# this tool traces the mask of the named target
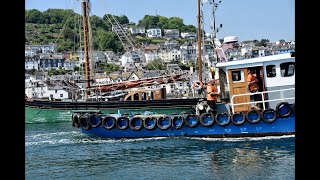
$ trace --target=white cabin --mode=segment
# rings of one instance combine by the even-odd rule
[[[271,108],[275,109],[277,104],[282,101],[285,101],[291,104],[295,102],[295,58],[294,53],[288,53],[282,54],[261,57],[248,59],[236,61],[222,62],[216,64],[216,77],[220,76],[219,70],[225,73],[227,82],[225,91],[227,91],[229,95],[229,100],[231,107],[234,112],[238,112],[240,111],[245,112],[251,109],[250,96],[248,89],[248,84],[247,80],[248,72],[248,68],[254,68],[256,71],[257,77],[259,80],[259,92],[262,92],[263,109]],[[240,103],[242,105],[235,105]],[[217,71],[219,74],[218,76]]]

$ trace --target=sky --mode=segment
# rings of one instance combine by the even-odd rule
[[[216,25],[223,24],[217,35],[219,39],[229,36],[237,36],[239,41],[269,39],[272,43],[282,39],[288,41],[295,40],[295,0],[221,0],[216,11]],[[127,16],[130,22],[138,23],[146,15],[158,15],[168,17],[178,17],[183,19],[184,24],[197,26],[197,0],[91,0],[91,14],[101,17],[106,14],[110,14],[119,16],[123,15]],[[41,11],[45,11],[50,8],[71,9],[80,14],[81,12],[81,0],[25,0],[25,9],[37,9]],[[211,28],[212,24],[210,20],[212,9],[210,3],[203,3],[202,7],[204,19],[204,28],[206,32],[212,33]],[[217,4],[219,0],[214,0]],[[207,2],[212,0],[203,0]]]

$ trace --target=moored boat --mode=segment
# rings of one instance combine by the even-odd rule
[[[233,61],[228,61],[225,56],[216,63],[212,71],[213,75],[213,79],[217,81],[223,97],[221,101],[217,103],[215,111],[211,111],[205,97],[195,105],[195,111],[189,112],[149,114],[120,114],[116,115],[100,112],[91,112],[77,111],[72,114],[72,125],[80,130],[84,134],[105,138],[133,138],[156,137],[177,137],[181,136],[192,137],[245,137],[268,136],[291,135],[295,133],[295,53],[287,53],[285,54],[273,55],[255,58]],[[259,83],[259,88],[254,92],[248,91],[248,82],[249,70],[253,72],[254,69]],[[200,84],[202,83],[201,50],[198,53],[198,76]],[[198,35],[200,38],[200,12],[198,12]],[[198,37],[198,50],[202,48],[200,46],[201,42]],[[250,98],[258,95],[261,99]],[[200,0],[198,0],[198,11],[200,6]],[[218,47],[215,49],[222,49]]]

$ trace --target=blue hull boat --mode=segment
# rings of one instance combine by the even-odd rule
[[[191,128],[184,126],[180,129],[176,129],[172,127],[166,130],[163,130],[158,128],[152,129],[154,130],[142,129],[137,131],[129,128],[125,130],[117,129],[107,130],[101,126],[97,128],[93,129],[85,130],[81,127],[81,132],[88,135],[93,135],[98,137],[107,138],[137,138],[160,137],[211,137],[215,138],[234,137],[248,137],[271,136],[291,135],[295,134],[295,115],[287,118],[277,118],[273,123],[267,123],[263,121],[256,124],[251,124],[247,122],[239,126],[239,125],[230,124],[225,126],[220,126],[215,124],[211,127],[205,127],[201,125]]]

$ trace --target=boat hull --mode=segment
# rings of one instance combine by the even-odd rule
[[[176,129],[172,128],[165,130],[160,129],[156,128],[152,130],[148,130],[143,128],[137,131],[129,128],[122,130],[116,128],[109,130],[106,129],[102,126],[86,130],[80,127],[80,131],[85,134],[99,137],[104,138],[111,138],[115,139],[122,138],[136,138],[159,137],[182,137],[180,136],[189,137],[215,137],[219,138],[224,137],[251,137],[270,136],[291,135],[295,134],[295,115],[290,116],[285,118],[278,117],[275,121],[271,123],[267,123],[262,121],[256,124],[252,124],[245,122],[241,125],[235,125],[231,123],[225,126],[220,126],[216,123],[210,127],[205,127],[199,124],[199,125],[193,128],[188,127],[184,125],[181,129]]]

